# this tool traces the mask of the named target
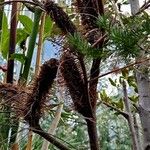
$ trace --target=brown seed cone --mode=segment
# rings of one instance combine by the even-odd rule
[[[98,14],[94,4],[93,4],[92,0],[87,0],[89,1],[85,0],[77,0],[77,2],[75,4],[79,13],[80,13],[81,17],[81,22],[82,24],[85,28],[85,32],[89,31],[95,28],[97,28],[96,19],[97,21]]]
[[[63,10],[63,9],[56,4],[52,1],[51,0],[47,0],[44,5],[46,11],[51,17],[55,22],[58,27],[66,34],[69,33],[74,34],[76,32],[76,28],[74,24],[72,22],[68,16]]]
[[[45,100],[50,88],[52,87],[52,83],[53,83],[56,76],[57,72],[58,65],[59,63],[57,59],[56,59],[53,58],[48,61],[47,61],[42,65],[41,70],[38,77],[36,79],[33,85],[32,94],[28,96],[27,100],[26,107],[27,108],[24,113],[25,119],[29,124],[30,126],[34,127],[38,126],[40,117],[41,117],[42,112],[41,112],[43,104],[44,104]]]
[[[26,102],[27,95],[31,93],[22,87],[16,86],[18,85],[6,84],[0,84],[0,101],[1,99],[0,104],[1,102],[0,110],[2,106],[3,108],[3,105],[7,106],[11,106],[11,112],[15,112],[16,116],[18,117],[22,117],[23,115],[24,106]]]
[[[84,82],[82,78],[82,74],[81,73],[74,57],[69,54],[64,54],[61,59],[61,67],[60,69],[62,74],[64,78],[64,80],[69,91],[69,93],[71,97],[74,104],[74,107],[77,112],[81,114],[85,117],[90,118],[94,117],[92,116],[91,107],[89,103],[85,97],[86,93],[85,92]]]

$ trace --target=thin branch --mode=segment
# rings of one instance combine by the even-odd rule
[[[96,41],[94,44],[92,44],[93,49],[95,47],[102,42],[103,42],[107,35],[106,33],[97,40]]]
[[[97,80],[97,79],[108,75],[114,73],[125,69],[131,67],[135,65],[137,65],[141,64],[150,60],[150,58],[148,58],[146,59],[132,63],[120,68],[118,68],[103,74],[95,78],[94,78],[90,80]]]
[[[24,4],[27,3],[35,6],[39,6],[43,11],[43,6],[41,2],[39,5],[37,3],[29,1],[23,0],[11,0],[9,1],[1,2],[0,5],[0,7],[6,5],[13,3],[14,3],[20,2]]]
[[[129,99],[128,100],[128,95],[127,90],[126,83],[124,80],[122,83],[123,88],[124,100],[124,102],[126,111],[128,114],[128,124],[130,129],[132,141],[133,143],[133,150],[140,150],[137,137],[136,134],[136,132],[134,126],[134,122],[130,106],[131,105]]]
[[[49,134],[45,132],[39,127],[32,127],[31,130],[35,133],[36,133],[50,142],[58,148],[62,150],[71,150],[63,144],[61,143]]]
[[[129,114],[117,108],[112,105],[101,100],[97,105],[101,104],[101,103],[105,105],[111,109],[112,109],[120,114],[128,120],[129,115],[127,115]]]
[[[27,8],[27,9],[33,13],[35,12],[35,7],[34,7],[27,3],[24,3],[24,4]]]
[[[143,12],[144,10],[149,8],[150,6],[150,0],[147,0],[149,1],[145,2],[139,10],[134,16],[139,14]]]

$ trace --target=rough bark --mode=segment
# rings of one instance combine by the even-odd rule
[[[137,71],[136,74],[137,83],[139,96],[139,112],[142,125],[143,131],[144,141],[143,146],[145,150],[149,145],[150,147],[150,82],[148,74],[146,72],[145,74]]]
[[[15,60],[11,59],[11,55],[14,53],[15,53],[16,44],[16,40],[17,24],[17,3],[13,3],[12,6],[11,17],[10,30],[9,51],[8,57],[7,70],[7,83],[12,83],[13,85],[13,80],[14,72],[13,74],[14,68],[14,61]],[[11,144],[15,142],[17,130],[18,128],[18,120],[15,120],[14,118],[13,122],[13,126],[11,127],[11,131],[10,142]],[[7,110],[8,109],[9,110],[11,109],[10,107],[12,106],[8,106]],[[9,120],[5,121],[8,122],[5,124],[9,124]],[[8,130],[7,132],[9,132],[9,130],[10,129],[5,129]],[[10,117],[9,115],[8,117]]]
[[[139,5],[139,0],[129,0],[131,7],[131,11],[132,15],[136,14],[139,10],[140,6]]]
[[[148,66],[147,68],[145,63],[144,65],[139,65],[136,71],[136,77],[138,90],[139,98],[139,112],[142,125],[143,131],[144,140],[143,147],[146,150],[150,150],[150,83],[148,73]],[[131,11],[132,15],[135,15],[139,10],[139,0],[130,0],[131,7]],[[137,58],[137,60],[140,60],[145,57],[145,55],[142,51],[140,54],[140,57]]]
[[[86,120],[87,124],[89,137],[90,143],[90,149],[93,150],[99,150],[100,149],[100,145],[99,145],[97,132],[96,125],[96,120],[90,120],[88,119]]]

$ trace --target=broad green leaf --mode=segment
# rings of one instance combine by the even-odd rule
[[[17,31],[17,41],[16,39],[17,42],[16,43],[20,44],[22,41],[26,40],[29,35],[29,34],[26,33],[25,29],[18,28]]]
[[[33,22],[28,16],[24,15],[19,15],[18,18],[20,22],[21,22],[24,27],[26,32],[29,34],[32,32]]]
[[[7,56],[7,55],[9,47],[9,34],[8,23],[7,18],[5,13],[4,12],[2,26],[2,30],[0,42],[0,50],[2,54],[2,55],[6,60]]]
[[[9,50],[9,33],[8,36],[3,40],[2,41],[1,49],[0,50],[4,59],[7,59],[7,55]]]
[[[11,59],[15,59],[21,62],[22,63],[24,63],[26,59],[26,56],[23,54],[19,54],[15,53],[11,55]]]
[[[44,30],[44,38],[48,37],[49,35],[50,37],[53,27],[53,22],[49,16],[46,16]]]

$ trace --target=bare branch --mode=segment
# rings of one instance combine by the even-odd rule
[[[115,73],[119,71],[123,70],[127,68],[132,67],[132,66],[141,64],[150,60],[150,58],[148,58],[146,59],[132,63],[120,68],[118,68],[103,74],[95,78],[91,79],[92,80],[97,80],[99,78],[106,76],[110,74]]]

